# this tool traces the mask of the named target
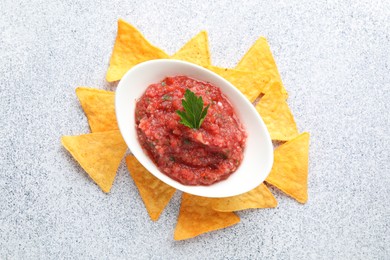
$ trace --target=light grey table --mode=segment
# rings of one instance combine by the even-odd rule
[[[390,254],[390,130],[390,5],[388,1],[343,1],[212,1],[208,4],[195,1],[154,1],[36,1],[0,0],[0,259],[88,259],[142,258],[165,259],[203,259],[208,258],[261,259],[390,259]],[[176,194],[157,223],[150,221],[135,186],[122,162],[111,193],[104,195],[60,145],[60,135],[75,135],[89,132],[88,124],[73,90],[79,85],[115,90],[115,85],[105,82],[105,74],[116,33],[116,21],[120,16],[139,28],[151,42],[172,54],[200,30],[208,30],[213,63],[220,66],[233,66],[260,35],[267,36],[289,95],[289,101],[300,131],[311,131],[309,187],[309,202],[301,205],[272,188],[279,202],[277,209],[240,211],[241,224],[182,242],[172,241],[180,200],[180,192]]]

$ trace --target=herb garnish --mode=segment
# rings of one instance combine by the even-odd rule
[[[176,112],[180,117],[181,119],[180,123],[190,128],[197,129],[199,129],[206,116],[208,109],[210,105],[207,105],[204,109],[203,106],[204,104],[201,96],[197,97],[193,92],[188,89],[187,88],[184,95],[185,99],[182,99],[182,104],[184,108],[184,111],[176,110]]]
[[[165,101],[173,99],[172,98],[170,95],[166,94],[164,95],[163,95],[162,99]]]

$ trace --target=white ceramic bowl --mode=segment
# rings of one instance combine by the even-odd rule
[[[117,121],[121,132],[125,141],[133,154],[145,168],[149,170],[156,177],[167,184],[181,191],[195,195],[207,197],[228,197],[244,193],[256,187],[262,183],[270,172],[273,162],[273,145],[266,127],[264,123],[253,106],[233,85],[223,78],[216,74],[202,67],[186,62],[174,60],[162,59],[144,62],[135,66],[126,73],[118,84],[115,101]],[[244,158],[238,169],[227,179],[208,186],[190,186],[184,185],[174,180],[162,173],[148,156],[144,152],[138,140],[135,125],[135,106],[137,99],[139,99],[149,85],[159,82],[168,76],[177,76],[184,75],[199,80],[209,82],[220,88],[225,95],[229,99],[246,130],[248,136],[244,153]]]

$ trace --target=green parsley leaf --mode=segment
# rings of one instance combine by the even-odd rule
[[[184,108],[184,111],[177,110],[176,112],[180,117],[181,119],[180,123],[190,128],[197,129],[199,129],[205,118],[207,114],[208,109],[210,105],[207,105],[204,109],[203,107],[204,103],[202,97],[197,97],[193,92],[188,89],[187,88],[184,95],[185,99],[182,99],[182,104]]]

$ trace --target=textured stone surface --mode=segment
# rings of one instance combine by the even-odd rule
[[[0,248],[0,259],[125,258],[181,259],[186,258],[247,258],[383,259],[390,259],[390,133],[390,3],[386,1],[246,1],[212,1],[208,4],[182,0],[176,1],[101,1],[39,1],[1,0],[0,7]],[[60,145],[60,135],[88,133],[88,125],[74,92],[78,84],[113,90],[116,84],[107,84],[104,78],[116,32],[116,21],[120,16],[138,27],[150,41],[172,54],[203,28],[209,32],[213,63],[220,66],[233,66],[260,35],[268,37],[283,79],[290,96],[288,101],[301,131],[311,131],[309,186],[309,202],[304,206],[272,189],[279,202],[277,209],[251,210],[239,213],[242,222],[233,227],[201,236],[187,241],[173,242],[173,232],[179,208],[179,192],[175,196],[157,223],[150,220],[123,161],[111,193],[105,196]]]

